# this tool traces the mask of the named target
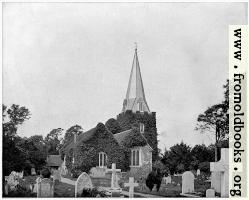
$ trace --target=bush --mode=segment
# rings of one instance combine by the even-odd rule
[[[106,197],[106,195],[104,191],[99,191],[95,188],[91,189],[83,189],[81,196],[82,197],[95,197],[99,196],[100,197]]]
[[[199,164],[199,169],[204,172],[207,173],[211,172],[210,171],[210,162],[203,162]]]
[[[149,174],[146,180],[146,185],[150,190],[151,192],[153,188],[156,183],[157,191],[159,191],[162,179],[162,177],[160,173],[156,173],[158,172],[154,170],[150,173]]]
[[[160,160],[156,160],[153,164],[152,168],[153,170],[154,171],[155,171],[163,175],[168,176],[168,174],[170,174],[169,170]]]
[[[82,172],[79,167],[75,166],[73,166],[71,171],[73,178],[78,178]]]

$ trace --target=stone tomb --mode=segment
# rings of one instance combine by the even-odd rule
[[[93,177],[105,177],[106,173],[106,168],[96,167],[92,167],[94,168],[91,168],[90,172],[90,176]]]
[[[195,178],[193,173],[191,171],[187,171],[183,173],[182,176],[182,194],[190,193],[194,193],[194,178]]]
[[[54,197],[54,183],[51,179],[47,178],[45,178],[40,181],[38,183],[37,197]]]
[[[81,196],[83,189],[92,189],[93,187],[93,186],[90,176],[85,172],[83,172],[78,178],[76,182],[75,183],[75,197],[80,196]]]
[[[221,197],[229,197],[229,149],[227,148],[222,148],[221,151],[221,159],[217,162],[211,162],[210,165],[210,171],[212,172],[211,181],[211,188],[215,189],[215,191],[221,194]]]

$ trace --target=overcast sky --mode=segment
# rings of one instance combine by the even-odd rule
[[[138,42],[138,54],[144,86],[146,98],[151,111],[157,112],[157,125],[159,136],[159,147],[163,149],[183,141],[192,146],[196,144],[208,144],[214,141],[214,137],[210,133],[206,136],[194,130],[197,117],[210,106],[223,100],[223,86],[228,76],[228,24],[247,24],[247,4],[242,3],[98,3],[8,3],[3,5],[3,103],[9,106],[14,103],[28,108],[33,116],[19,128],[18,133],[22,136],[29,136],[37,134],[45,135],[54,128],[59,128],[67,129],[73,125],[78,124],[82,126],[85,131],[95,126],[99,122],[104,122],[120,113],[125,96],[134,53],[134,42]]]

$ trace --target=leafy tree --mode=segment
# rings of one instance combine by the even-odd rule
[[[51,154],[52,155],[57,155],[59,154],[59,150],[61,147],[61,139],[60,141],[59,137],[62,133],[63,129],[61,128],[57,128],[55,129],[54,129],[48,133],[48,134],[45,138],[46,149],[47,155]]]
[[[68,144],[68,142],[72,141],[74,137],[75,134],[78,135],[82,133],[83,132],[83,128],[80,126],[76,124],[77,125],[75,125],[71,127],[67,130],[66,131],[63,142],[63,144]]]
[[[23,107],[19,107],[21,106],[14,104],[9,108],[3,104],[2,109],[2,116],[3,116],[2,120],[3,138],[3,174],[8,176],[10,172],[14,170],[19,171],[24,168],[24,166],[26,159],[26,153],[23,149],[18,147],[16,144],[20,142],[22,139],[21,137],[17,136],[17,128],[26,120],[30,118],[30,112],[27,108]]]
[[[117,120],[113,118],[109,119],[105,124],[105,125],[109,131],[110,131],[114,134],[121,132],[122,130]]]
[[[162,162],[165,164],[167,168],[169,168],[171,174],[173,174],[175,172],[179,171],[179,166],[180,166],[185,169],[183,170],[188,170],[191,162],[192,160],[191,150],[190,146],[187,145],[182,142],[179,144],[177,144],[171,147],[169,151],[165,151],[165,152],[162,158]],[[180,165],[181,164],[183,165]]]
[[[222,141],[227,140],[228,140],[229,130],[229,116],[228,112],[229,108],[229,81],[227,80],[226,84],[222,86],[225,90],[224,95],[224,99],[222,103],[216,104],[208,108],[204,113],[199,115],[197,119],[197,123],[196,130],[200,130],[202,132],[200,133],[205,133],[210,132],[215,134],[215,147],[216,145],[215,152],[215,161],[219,160],[218,159],[218,147],[217,149],[218,144],[222,144]]]
[[[227,139],[229,131],[229,117],[228,113],[229,105],[229,83],[227,79],[227,83],[223,86],[225,90],[224,95],[224,99],[222,103],[216,104],[208,108],[204,113],[199,115],[197,119],[198,123],[197,122],[196,130],[200,130],[203,134],[203,132],[208,132],[217,133],[216,137],[216,141],[219,142],[219,141]]]

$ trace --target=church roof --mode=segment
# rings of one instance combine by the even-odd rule
[[[123,145],[122,144],[127,136],[132,133],[132,129],[131,129],[118,133],[114,134],[114,137],[119,144],[119,145]]]
[[[135,146],[144,146],[148,144],[147,140],[146,139],[138,130],[134,129],[130,129],[116,134],[114,134],[114,137],[120,146],[124,146],[130,148],[134,147]]]
[[[123,106],[123,112],[125,112],[127,110],[132,110],[133,112],[140,111],[150,112],[147,102],[146,102],[144,90],[141,73],[138,58],[137,53],[137,49],[136,47],[135,52],[132,67],[129,80],[126,96]]]
[[[48,155],[47,158],[47,166],[61,166],[62,162],[63,162],[61,158],[61,155]]]
[[[76,145],[80,143],[85,142],[92,138],[93,137],[95,133],[96,128],[97,127],[93,128],[85,132],[83,132],[77,136],[76,143],[77,144],[75,144],[73,139],[71,141],[65,148],[66,151],[69,150],[74,147],[74,145]]]

